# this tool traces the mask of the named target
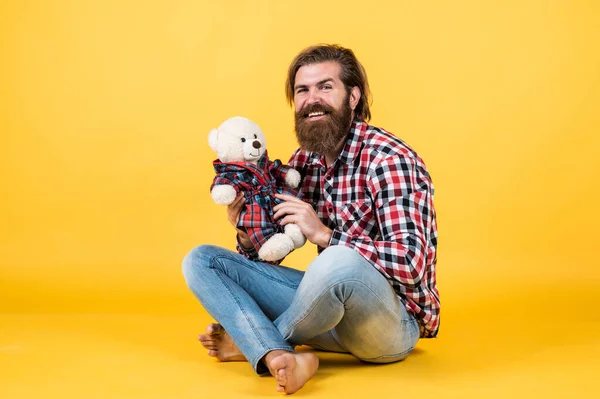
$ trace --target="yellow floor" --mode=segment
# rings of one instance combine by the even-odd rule
[[[420,341],[415,351],[406,361],[389,365],[364,365],[350,356],[318,352],[322,365],[315,378],[295,395],[299,397],[340,398],[358,397],[369,398],[518,398],[541,397],[563,398],[600,397],[597,378],[600,374],[600,321],[595,306],[598,294],[589,287],[572,287],[566,290],[546,285],[518,296],[513,288],[511,296],[478,294],[477,306],[468,306],[464,300],[448,295],[441,333],[438,339]],[[247,363],[218,363],[205,355],[194,336],[211,320],[200,308],[196,315],[5,314],[0,316],[0,399],[31,398],[216,398],[277,397],[273,378],[255,376]],[[573,308],[571,301],[579,291],[578,306]],[[533,330],[532,319],[539,328]]]

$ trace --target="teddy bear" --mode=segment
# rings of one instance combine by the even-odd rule
[[[244,196],[245,206],[240,213],[238,228],[246,231],[259,258],[268,262],[278,262],[295,249],[302,247],[307,240],[297,225],[290,223],[283,226],[273,219],[273,207],[283,201],[275,197],[275,193],[299,196],[296,190],[301,180],[299,172],[288,166],[282,164],[280,160],[270,161],[267,152],[265,136],[257,124],[246,118],[238,116],[226,120],[216,129],[211,130],[208,137],[209,145],[218,157],[213,163],[216,175],[211,186],[211,196],[215,203],[222,205],[230,205],[241,192]]]

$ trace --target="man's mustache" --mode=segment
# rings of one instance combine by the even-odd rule
[[[332,113],[335,111],[334,108],[325,104],[317,103],[313,103],[308,105],[307,105],[300,110],[297,114],[301,116],[306,117],[311,113],[315,112]]]

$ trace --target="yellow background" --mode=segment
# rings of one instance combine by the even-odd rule
[[[180,269],[182,257],[198,243],[211,243],[233,248],[234,236],[223,208],[212,203],[209,194],[214,156],[207,144],[208,131],[230,116],[243,115],[257,122],[266,134],[271,157],[287,161],[295,146],[292,111],[284,99],[284,83],[289,62],[302,48],[317,43],[337,43],[353,49],[367,70],[374,98],[371,123],[391,131],[415,148],[426,161],[435,185],[439,230],[438,282],[443,306],[440,338],[434,343],[424,342],[422,358],[446,353],[448,363],[432,362],[422,372],[464,366],[466,374],[503,358],[506,370],[531,370],[530,361],[538,365],[532,379],[520,382],[534,393],[532,381],[551,380],[547,394],[589,386],[593,357],[598,358],[599,310],[598,240],[600,179],[600,45],[600,6],[594,1],[417,2],[409,1],[164,1],[54,1],[6,2],[0,3],[0,308],[5,335],[0,345],[10,348],[29,331],[59,319],[25,322],[18,317],[28,314],[98,314],[194,315],[209,320],[185,286]],[[561,380],[550,364],[560,350],[567,360],[579,352],[577,371]],[[487,375],[490,381],[468,392],[479,398],[498,393],[489,386],[505,387],[506,375]],[[304,269],[316,251],[306,246],[289,257],[285,264]],[[338,389],[340,384],[326,380],[319,383],[320,389]],[[10,392],[26,374],[15,373]],[[190,323],[180,330],[196,332],[202,328]],[[252,373],[241,367],[236,380]],[[20,356],[16,348],[8,356],[12,362]]]

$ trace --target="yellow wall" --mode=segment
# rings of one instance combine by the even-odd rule
[[[3,2],[0,6],[0,224],[0,312],[196,312],[199,306],[188,293],[179,269],[183,255],[196,244],[211,243],[232,247],[234,235],[223,208],[213,204],[209,195],[213,155],[207,144],[207,132],[230,116],[243,115],[256,121],[267,135],[271,157],[287,160],[294,148],[292,112],[284,100],[284,81],[288,63],[303,47],[320,42],[338,43],[353,49],[367,69],[374,97],[372,123],[388,129],[412,145],[426,161],[434,180],[440,233],[438,276],[442,300],[457,307],[468,302],[472,292],[502,297],[537,288],[544,298],[564,294],[559,283],[598,284],[598,224],[600,103],[599,6],[596,1],[418,2],[230,1],[45,1]],[[307,247],[291,255],[287,264],[304,268],[315,252]]]

